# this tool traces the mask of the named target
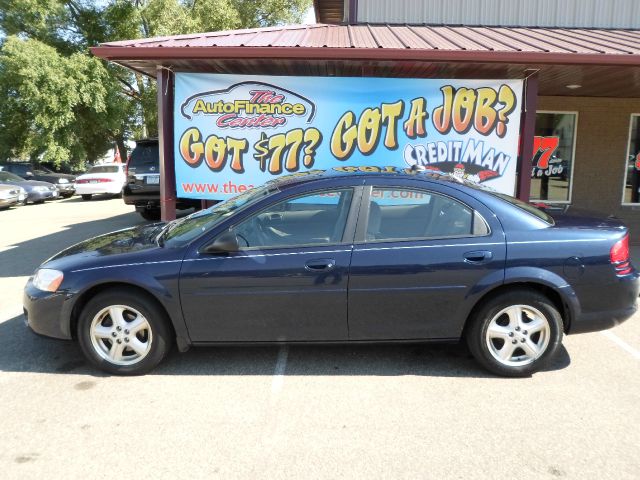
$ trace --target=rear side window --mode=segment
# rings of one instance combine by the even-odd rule
[[[141,174],[146,173],[159,173],[159,145],[156,143],[141,143],[143,144],[138,144],[132,153],[129,161],[128,168],[131,173]]]
[[[450,197],[429,191],[395,188],[374,188],[371,195],[366,232],[366,241],[402,240],[482,235],[487,235],[489,231],[487,224],[481,216],[462,203]]]

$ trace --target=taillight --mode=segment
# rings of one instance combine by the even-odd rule
[[[629,238],[627,233],[623,238],[616,242],[610,249],[610,261],[614,266],[617,275],[625,275],[632,272],[632,267],[630,262],[629,245]]]
[[[91,179],[81,179],[76,181],[77,184],[98,183],[106,183],[114,181],[114,179],[108,178],[93,178]]]

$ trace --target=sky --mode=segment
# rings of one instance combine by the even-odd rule
[[[313,7],[310,7],[307,12],[302,22],[304,24],[314,24],[316,23],[314,10]]]

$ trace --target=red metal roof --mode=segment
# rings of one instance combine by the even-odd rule
[[[339,25],[316,24],[312,25],[298,25],[203,33],[104,43],[96,51],[106,47],[139,48],[256,47],[383,49],[395,49],[430,51],[504,52],[560,54],[579,54],[640,55],[640,30],[616,30],[549,28],[438,26],[414,25]]]
[[[640,30],[613,30],[591,29],[401,25],[337,25],[315,24],[227,31],[112,42],[91,49],[94,54],[154,78],[160,66],[180,71],[223,73],[281,75],[414,77],[421,78],[523,78],[528,70],[538,70],[541,95],[640,97]],[[579,90],[569,90],[565,87],[571,84],[583,85]]]

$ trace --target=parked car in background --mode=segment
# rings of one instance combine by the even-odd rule
[[[75,191],[74,186],[75,176],[61,173],[56,173],[43,166],[39,166],[26,162],[10,162],[0,166],[0,170],[12,173],[27,180],[35,180],[47,182],[54,184],[58,189],[59,195],[64,198],[71,197]]]
[[[20,186],[25,192],[25,198],[18,200],[23,203],[40,203],[50,199],[57,199],[59,195],[57,187],[52,183],[33,180],[26,180],[12,173],[4,171],[0,171],[0,184]]]
[[[551,216],[519,200],[446,175],[431,173],[340,174],[335,173],[282,177],[208,209],[165,224],[159,223],[112,232],[71,246],[43,263],[25,286],[24,305],[28,324],[36,332],[53,337],[78,340],[85,355],[94,365],[115,374],[139,374],[150,370],[163,359],[175,341],[182,352],[193,345],[259,342],[379,342],[466,341],[474,357],[489,371],[506,376],[527,376],[548,364],[558,351],[564,334],[591,332],[613,327],[633,315],[638,305],[639,275],[629,259],[629,230],[617,219],[570,216],[561,212]]]
[[[126,179],[124,164],[116,163],[93,166],[84,173],[76,178],[74,187],[76,194],[81,195],[83,200],[91,200],[92,196],[98,194],[121,195]]]
[[[19,200],[20,187],[12,185],[0,185],[0,209],[5,209],[17,204],[18,204]]]
[[[129,205],[134,205],[137,212],[147,220],[160,220],[160,172],[159,145],[157,139],[137,140],[135,147],[130,156],[126,166],[126,172],[127,178],[123,193],[124,202]],[[201,209],[201,200],[177,198],[176,208],[180,210],[192,208]]]

